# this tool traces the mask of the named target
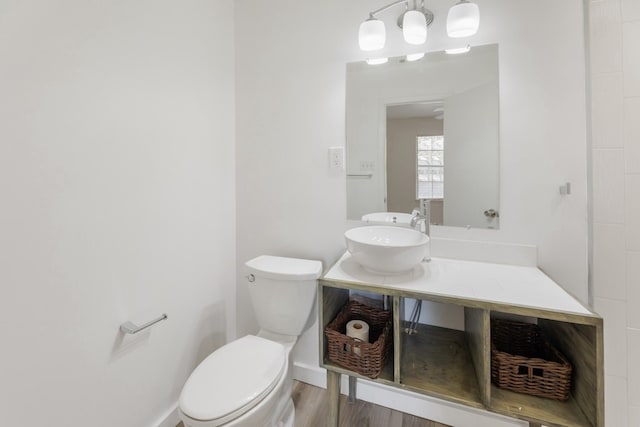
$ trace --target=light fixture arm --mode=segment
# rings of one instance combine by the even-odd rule
[[[408,5],[408,4],[410,0],[398,0],[394,2],[393,2],[374,11],[369,13],[370,18],[375,18],[375,15],[395,6],[404,3]]]
[[[381,13],[393,7],[401,4],[405,4],[408,9],[410,1],[414,1],[415,9],[421,12],[425,15],[426,22],[428,27],[433,22],[434,16],[433,12],[428,9],[424,8],[424,1],[422,1],[420,7],[417,6],[417,1],[413,0],[398,0],[393,2],[374,11],[369,13],[369,19],[371,20],[376,19],[376,15]],[[404,14],[401,14],[397,20],[397,24],[400,29],[404,26],[402,24],[403,20]]]

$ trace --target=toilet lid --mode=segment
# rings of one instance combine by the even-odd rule
[[[320,277],[322,270],[322,265],[321,261],[291,258],[265,255],[261,255],[244,263],[249,270],[262,277],[277,280],[314,280]]]
[[[236,418],[260,402],[275,386],[285,370],[286,356],[284,345],[252,335],[248,335],[224,346],[209,355],[193,372],[185,384],[180,397],[180,408],[185,415],[198,420],[207,421],[223,418]]]

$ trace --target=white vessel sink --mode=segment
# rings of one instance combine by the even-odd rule
[[[412,219],[412,215],[407,213],[397,212],[377,212],[373,213],[366,214],[361,217],[361,220],[370,223],[374,223],[387,224],[389,223],[394,224],[409,225]]]
[[[357,262],[367,270],[379,274],[398,274],[410,270],[422,261],[426,254],[429,237],[422,233],[412,229],[394,226],[367,226],[350,229],[345,232],[345,236],[347,247],[353,258]]]

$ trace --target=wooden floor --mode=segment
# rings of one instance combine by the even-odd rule
[[[359,400],[353,404],[347,403],[347,396],[341,395],[340,410],[340,427],[449,427],[443,424],[406,414],[384,407]],[[326,427],[327,402],[327,390],[300,382],[294,380],[292,394],[295,407],[295,427]],[[177,427],[183,427],[183,423],[179,423]]]
[[[407,414],[367,402],[358,400],[353,404],[348,404],[346,395],[341,395],[340,408],[340,427],[447,427],[446,425]],[[326,390],[300,382],[294,381],[292,396],[295,406],[295,427],[326,427],[327,399]]]

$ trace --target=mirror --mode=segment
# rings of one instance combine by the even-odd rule
[[[436,225],[489,228],[499,228],[499,126],[498,45],[476,46],[466,53],[457,55],[434,52],[417,61],[407,61],[405,57],[391,58],[388,63],[374,66],[361,62],[347,64],[346,104],[347,158],[347,219],[360,220],[364,215],[381,212],[409,213],[420,206],[420,199],[430,199],[430,223]]]

